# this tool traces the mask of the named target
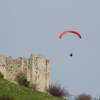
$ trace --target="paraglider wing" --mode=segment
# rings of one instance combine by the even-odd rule
[[[63,32],[59,35],[59,38],[62,38],[63,35],[67,33],[71,33],[75,34],[80,38],[82,38],[80,34],[80,33],[77,32],[72,30],[68,30]]]

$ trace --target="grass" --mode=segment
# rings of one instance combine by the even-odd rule
[[[23,86],[18,85],[11,82],[7,80],[0,78],[0,96],[3,95],[7,95],[14,96],[15,100],[63,100],[65,99],[55,97],[53,96],[48,95],[44,93],[34,90],[32,90]]]

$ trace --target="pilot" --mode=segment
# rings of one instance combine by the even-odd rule
[[[72,57],[73,55],[71,52],[70,56]]]

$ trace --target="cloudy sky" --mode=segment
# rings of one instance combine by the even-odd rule
[[[98,96],[100,92],[100,78],[99,80],[100,74],[100,29],[100,0],[48,0],[0,0],[0,51],[0,55],[8,56],[12,56],[14,59],[19,57],[23,57],[28,58],[34,53],[37,57],[38,54],[43,54],[47,59],[48,57],[51,61],[51,83],[55,83],[58,82],[62,87],[66,87],[67,90],[73,95],[78,95],[82,93],[85,93],[90,94],[94,97],[98,97]],[[71,34],[67,34],[61,39],[59,39],[59,34],[63,31],[67,30],[70,29],[77,31],[82,35],[82,39],[80,39],[75,35]],[[73,57],[68,56],[71,53],[73,53]]]

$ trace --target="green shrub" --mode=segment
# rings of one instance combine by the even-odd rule
[[[65,97],[70,97],[70,95],[68,91],[67,90],[66,91],[64,87],[63,89],[60,85],[61,84],[54,84],[50,85],[51,86],[47,89],[46,90],[47,92],[54,96],[62,98]]]
[[[19,79],[24,78],[26,78],[26,74],[23,72],[19,72],[16,76],[15,81],[17,81],[18,83]]]
[[[15,100],[14,97],[6,95],[2,95],[1,97],[0,95],[0,100]]]
[[[19,78],[18,83],[23,86],[28,87],[29,87],[29,81],[27,81],[27,79],[23,77],[24,78]]]
[[[91,95],[84,94],[80,94],[79,96],[74,99],[77,100],[92,100],[92,99]]]
[[[0,78],[4,78],[4,76],[0,71]]]

